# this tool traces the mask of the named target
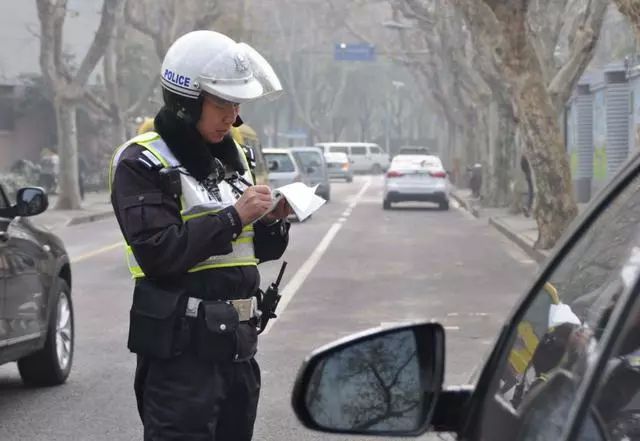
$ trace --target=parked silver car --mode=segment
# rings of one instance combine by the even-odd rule
[[[330,200],[331,187],[327,165],[322,152],[319,148],[313,147],[292,147],[291,150],[296,160],[302,167],[303,173],[305,173],[310,186],[318,185],[316,194],[328,201]]]
[[[303,182],[308,185],[308,179],[304,174],[300,165],[293,156],[293,152],[285,148],[267,148],[262,150],[268,167],[269,175],[269,185],[273,188],[279,187],[296,182]]]

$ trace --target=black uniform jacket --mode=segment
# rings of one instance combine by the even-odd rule
[[[120,227],[146,277],[136,280],[136,284],[145,283],[159,284],[163,286],[178,285],[186,289],[187,295],[207,300],[219,300],[248,298],[255,295],[260,285],[260,277],[257,267],[251,266],[209,269],[188,274],[190,268],[212,255],[222,255],[231,252],[231,240],[241,233],[242,227],[237,211],[231,206],[217,213],[182,222],[179,201],[164,191],[159,170],[150,167],[140,159],[144,148],[138,145],[127,147],[115,169],[111,195],[111,201]],[[288,225],[283,226],[281,222],[268,226],[259,221],[254,224],[255,234],[254,242],[256,258],[261,262],[280,258],[288,244]],[[255,351],[255,329],[247,329],[250,325],[243,325],[239,331],[239,351],[240,359],[252,356]]]

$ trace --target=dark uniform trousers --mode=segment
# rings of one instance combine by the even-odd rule
[[[245,361],[214,362],[202,360],[188,352],[175,357],[163,360],[138,355],[134,387],[139,411],[143,421],[145,441],[250,441],[252,437],[261,383],[260,372],[257,362],[253,358]]]

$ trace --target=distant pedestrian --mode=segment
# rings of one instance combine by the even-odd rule
[[[83,156],[79,156],[78,161],[78,180],[80,195],[82,200],[84,200],[85,194],[85,181],[88,174],[88,165],[86,161]]]
[[[523,153],[521,156],[520,165],[521,169],[524,173],[527,184],[527,199],[525,204],[522,209],[525,216],[530,217],[532,209],[534,196],[534,191],[532,175],[531,168],[528,159]]]
[[[482,166],[480,163],[476,163],[468,169],[470,176],[470,188],[472,192],[472,198],[480,198],[481,194],[482,182]]]

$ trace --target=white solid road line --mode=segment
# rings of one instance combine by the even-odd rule
[[[285,310],[288,304],[298,291],[306,279],[320,260],[337,234],[344,224],[346,216],[333,224],[318,245],[284,288],[281,294],[281,299],[278,305],[278,315],[281,316]],[[349,206],[351,208],[355,207],[371,184],[371,178],[368,178],[359,192]],[[269,322],[265,330],[261,335],[266,335],[277,321],[277,319]]]

